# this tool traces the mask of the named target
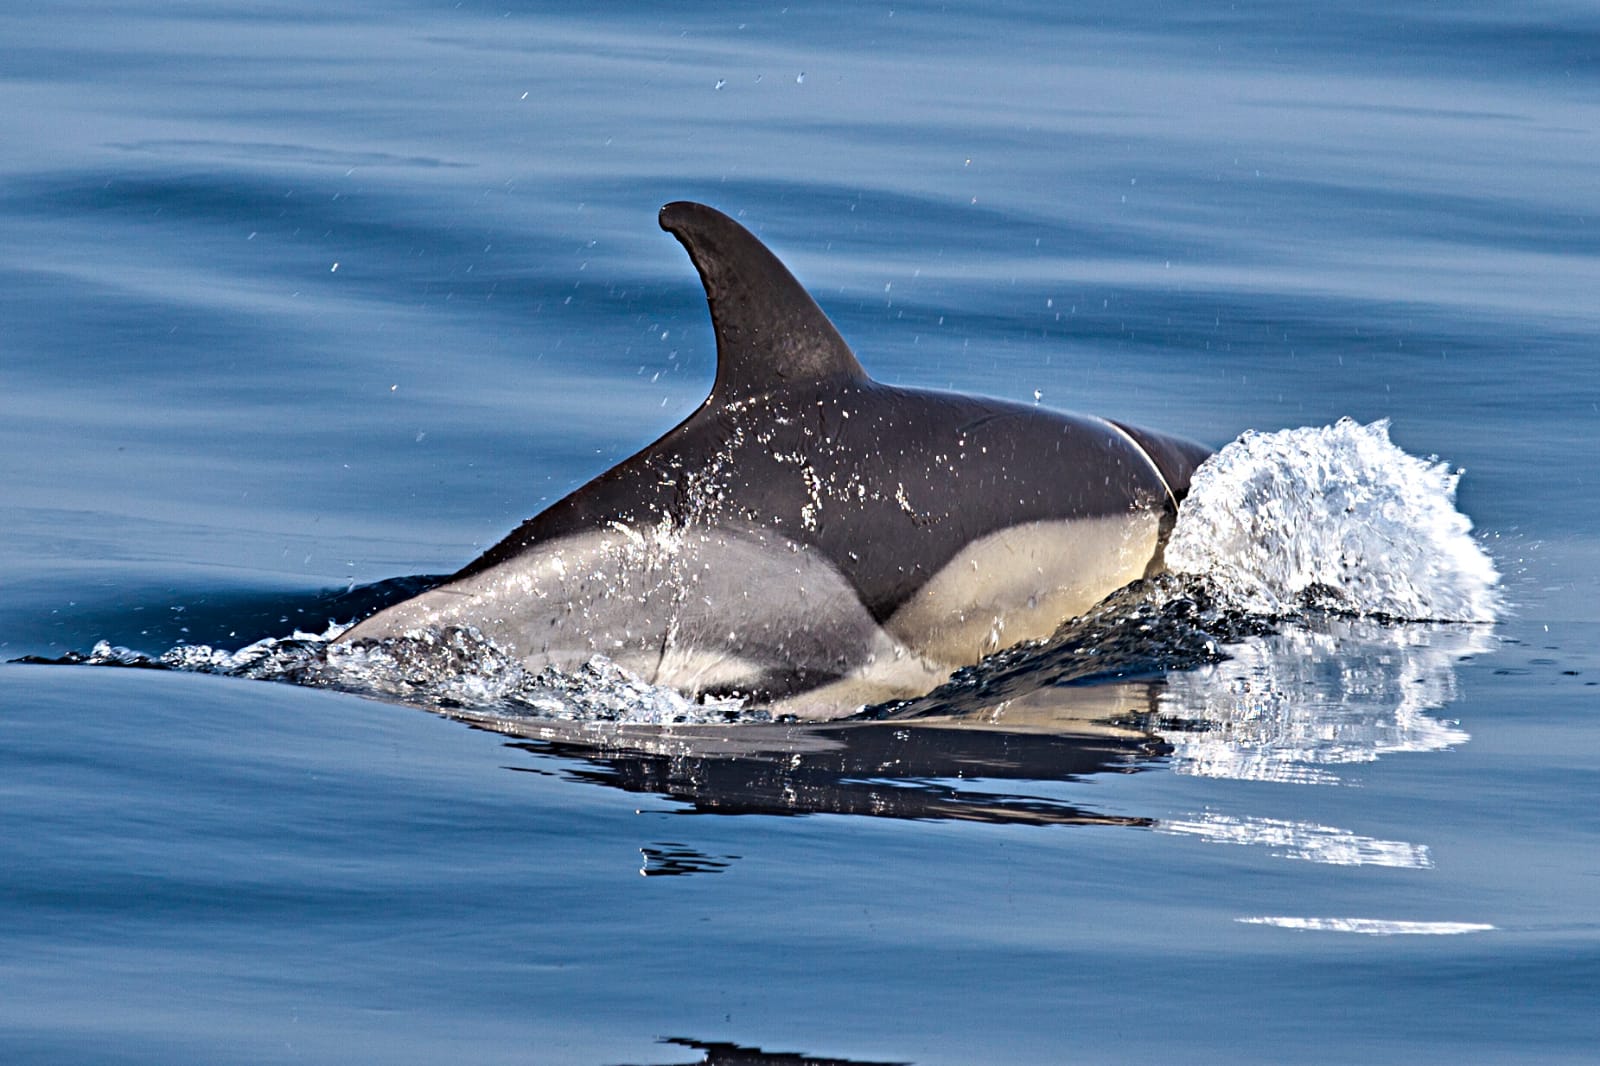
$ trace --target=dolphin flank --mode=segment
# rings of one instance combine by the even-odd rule
[[[771,251],[733,219],[705,205],[680,201],[661,208],[660,225],[682,242],[703,281],[716,338],[717,368],[710,395],[692,415],[655,442],[541,512],[442,584],[362,620],[339,639],[344,642],[395,637],[426,629],[472,627],[532,668],[575,669],[600,653],[647,681],[695,695],[738,693],[805,718],[837,717],[870,702],[921,695],[988,652],[1049,633],[1128,582],[1160,569],[1163,540],[1205,447],[1110,421],[985,398],[895,387],[872,381],[829,319]]]

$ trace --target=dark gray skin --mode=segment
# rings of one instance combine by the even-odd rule
[[[872,381],[830,321],[776,257],[740,224],[707,206],[679,201],[662,208],[659,223],[685,246],[704,284],[717,342],[717,373],[708,400],[669,433],[529,520],[438,588],[377,614],[345,634],[344,640],[390,636],[427,626],[470,624],[532,665],[571,668],[601,651],[649,679],[694,693],[732,690],[800,707],[807,692],[834,685],[815,715],[832,716],[874,696],[914,695],[997,643],[1046,634],[1062,617],[1047,616],[1050,606],[1075,610],[1160,565],[1160,547],[1194,469],[1209,453],[1198,444],[1098,419],[979,397],[893,387]],[[900,663],[889,681],[880,676],[890,656]]]

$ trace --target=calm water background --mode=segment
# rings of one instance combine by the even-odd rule
[[[1089,410],[1222,444],[1242,430],[1391,417],[1397,443],[1467,468],[1459,497],[1503,571],[1513,610],[1484,651],[1452,665],[1442,708],[1470,739],[1349,765],[1331,786],[1204,776],[1156,753],[1103,773],[1041,773],[1004,789],[1120,825],[1048,826],[854,815],[689,817],[690,800],[615,788],[621,772],[562,751],[530,750],[414,710],[288,686],[145,672],[0,667],[0,1057],[17,1062],[327,1061],[692,1062],[714,1054],[663,1037],[871,1061],[1592,1061],[1600,1042],[1599,726],[1600,502],[1593,465],[1600,406],[1600,18],[1588,4],[1173,5],[1145,14],[1117,5],[633,5],[377,4],[328,10],[293,0],[269,5],[55,3],[0,18],[0,655],[53,654],[103,638],[140,648],[285,634],[318,589],[457,567],[529,514],[650,440],[698,404],[712,376],[711,338],[694,272],[654,219],[665,200],[698,198],[744,218],[809,284],[876,377]],[[1160,827],[1227,823],[1319,825],[1426,850],[1426,863],[1344,862]],[[1380,937],[1242,922],[1267,915],[1492,926],[1460,935]]]

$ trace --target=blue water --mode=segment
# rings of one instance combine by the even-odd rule
[[[654,224],[660,203],[697,198],[743,218],[808,284],[877,379],[1090,411],[1223,445],[1242,431],[1389,419],[1396,444],[1464,469],[1457,501],[1502,573],[1506,611],[1493,628],[1331,622],[1242,643],[1224,663],[1062,690],[1069,707],[1116,717],[1099,731],[1042,717],[1014,730],[843,727],[803,733],[500,735],[402,705],[284,684],[136,670],[0,665],[0,1059],[17,1062],[796,1062],[1290,1061],[1591,1062],[1600,1043],[1600,822],[1600,500],[1592,463],[1600,422],[1600,20],[1587,5],[1101,5],[687,6],[387,5],[326,9],[290,0],[270,5],[61,3],[0,14],[0,657],[54,656],[104,640],[146,652],[323,630],[352,584],[454,570],[535,511],[649,441],[700,403],[714,358],[701,290],[680,248]]]

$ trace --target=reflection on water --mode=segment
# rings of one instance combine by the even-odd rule
[[[1334,767],[1372,761],[1388,753],[1443,751],[1470,739],[1456,723],[1432,716],[1456,697],[1455,662],[1493,648],[1492,631],[1483,626],[1386,623],[1327,615],[1228,647],[1228,660],[1169,675],[1158,700],[1162,734],[1172,747],[1172,767],[1181,773],[1246,780],[1331,784],[1341,780]]]
[[[511,745],[533,753],[574,760],[565,772],[573,779],[680,800],[691,813],[791,815],[821,813],[1032,824],[1152,825],[1150,820],[1097,813],[1047,796],[995,787],[1000,782],[1070,781],[1094,773],[1126,773],[1149,767],[1165,749],[1157,737],[1131,729],[1112,729],[1081,720],[1076,731],[1028,732],[977,723],[916,724],[848,723],[651,728],[495,718],[464,714],[473,723],[523,738]]]
[[[1335,826],[1211,810],[1169,819],[1106,814],[1040,794],[1043,783],[1167,766],[1179,773],[1294,785],[1338,783],[1337,767],[1371,762],[1393,752],[1438,752],[1469,740],[1459,725],[1436,716],[1456,695],[1456,662],[1494,647],[1493,631],[1481,626],[1383,623],[1332,615],[1311,615],[1225,646],[1228,659],[1158,678],[1082,684],[1053,682],[1047,670],[1017,671],[1009,659],[995,677],[968,675],[955,696],[938,705],[922,699],[883,711],[877,720],[808,724],[652,727],[611,723],[580,723],[459,714],[476,724],[523,738],[514,746],[577,761],[566,772],[575,779],[681,800],[695,813],[834,813],[1033,824],[1118,824],[1227,844],[1260,846],[1281,857],[1334,865],[1424,869],[1433,866],[1427,845],[1373,837]],[[646,858],[645,872],[698,872],[693,861],[671,870],[666,851]]]
[[[1162,820],[1154,826],[1160,832],[1196,836],[1213,842],[1264,846],[1284,857],[1342,866],[1368,865],[1416,869],[1432,867],[1432,861],[1425,846],[1399,841],[1381,840],[1318,824],[1277,819],[1228,816],[1208,811],[1196,818]]]
[[[902,1062],[893,1063],[823,1057],[791,1052],[767,1052],[760,1049],[724,1042],[711,1042],[679,1037],[663,1038],[660,1043],[698,1051],[704,1056],[695,1066],[910,1066]]]
[[[1433,716],[1456,697],[1455,663],[1494,647],[1493,631],[1480,625],[1392,624],[1338,616],[1318,616],[1230,647],[1228,660],[1169,675],[1157,698],[1160,734],[1170,747],[1170,766],[1180,774],[1297,784],[1338,784],[1337,767],[1370,762],[1392,752],[1440,752],[1470,739],[1457,723]],[[1377,839],[1332,826],[1208,812],[1159,822],[1157,830],[1221,843],[1261,845],[1284,857],[1342,866],[1365,865],[1419,869],[1433,866],[1426,845]]]
[[[714,873],[726,869],[737,856],[714,857],[684,844],[673,842],[662,842],[639,848],[643,860],[639,873],[647,877],[670,876],[681,876],[693,873]]]

